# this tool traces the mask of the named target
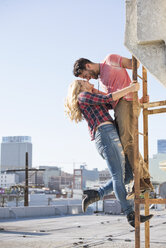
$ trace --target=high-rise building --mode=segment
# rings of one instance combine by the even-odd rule
[[[32,168],[32,148],[31,137],[27,136],[10,136],[6,137],[2,137],[1,150],[1,171],[5,171],[9,169],[11,170],[16,169],[25,169],[25,155],[27,151],[28,153],[28,162],[29,168]]]
[[[159,153],[165,153],[166,155],[166,139],[161,139],[157,141],[158,154]]]

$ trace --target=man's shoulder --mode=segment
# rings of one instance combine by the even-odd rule
[[[119,59],[121,56],[118,54],[110,54],[106,55],[107,56],[103,59],[106,60],[114,60],[112,61]]]
[[[120,55],[116,54],[108,54],[104,59],[102,62],[103,64],[107,64],[115,66],[120,66],[121,64],[121,59],[122,57]]]

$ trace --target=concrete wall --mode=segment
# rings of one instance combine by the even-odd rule
[[[47,216],[66,215],[71,215],[78,214],[82,213],[82,209],[81,204],[77,205],[66,205],[48,206],[40,206],[22,207],[11,207],[13,208],[5,207],[1,207],[0,210],[0,219],[17,218],[39,217]]]
[[[129,50],[144,66],[149,72],[153,75],[166,87],[166,48],[165,44],[166,40],[166,1],[164,0],[126,0],[126,16],[125,39],[125,45]]]
[[[119,201],[116,200],[116,199],[113,199],[109,200],[105,200],[104,203],[104,212],[107,214],[118,214],[122,213],[122,209],[120,204]]]

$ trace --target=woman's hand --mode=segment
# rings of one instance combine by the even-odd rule
[[[93,92],[91,93],[98,94],[99,91],[97,89],[93,88],[92,91]]]

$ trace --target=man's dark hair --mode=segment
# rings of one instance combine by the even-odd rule
[[[85,64],[86,65],[88,63],[93,64],[91,63],[94,63],[89,60],[84,58],[81,58],[77,60],[74,64],[73,74],[77,77],[84,71],[82,70],[86,70]]]

